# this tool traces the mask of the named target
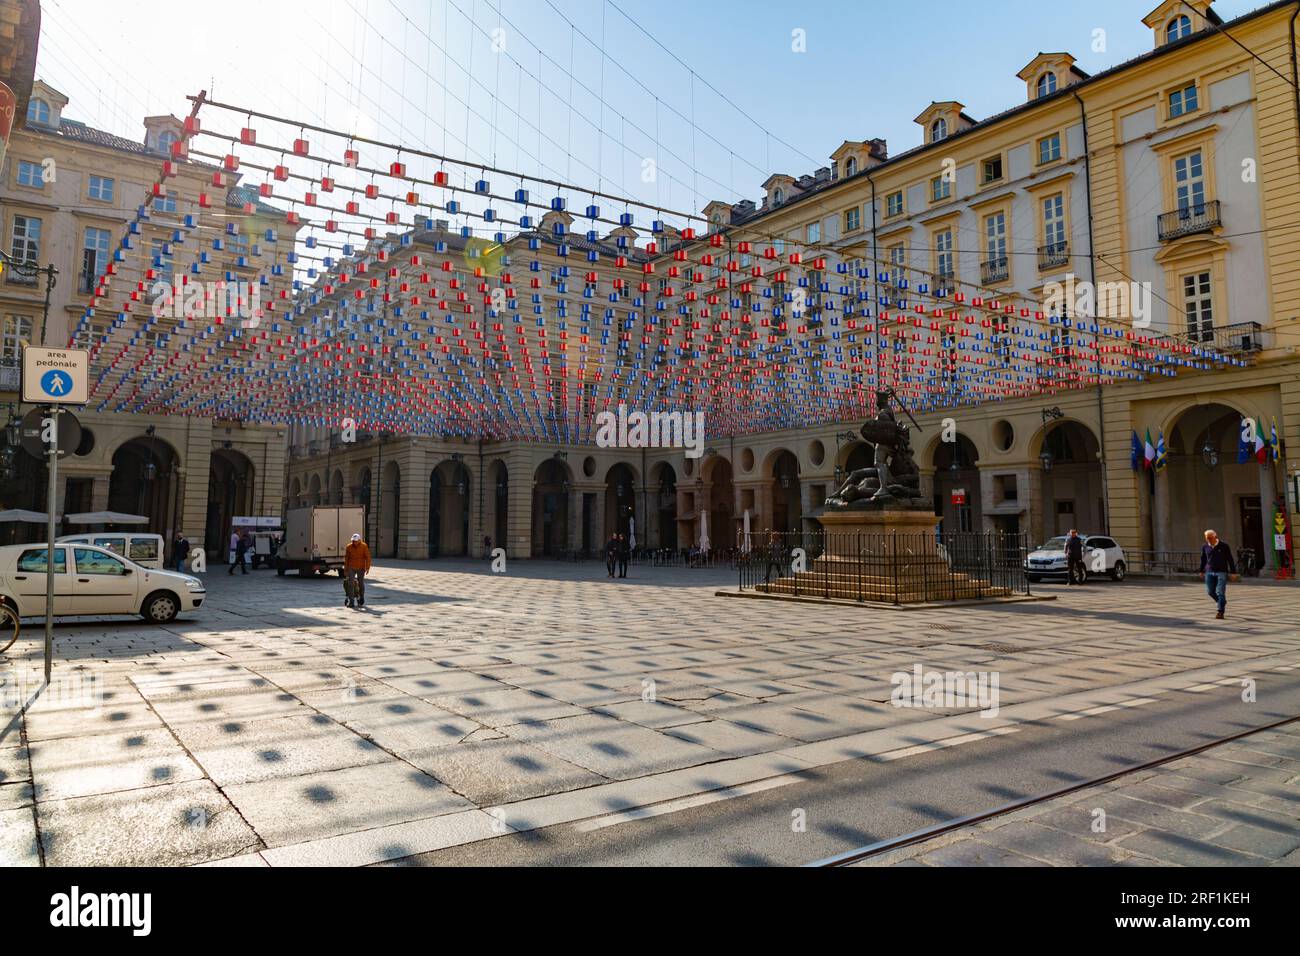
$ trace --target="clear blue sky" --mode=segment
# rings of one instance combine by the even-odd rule
[[[1156,0],[972,3],[961,0],[831,0],[818,4],[754,0],[357,0],[229,0],[215,8],[188,2],[166,5],[147,0],[46,0],[38,74],[72,97],[68,116],[138,139],[145,113],[185,114],[185,94],[212,87],[216,98],[338,128],[454,154],[633,197],[668,208],[696,210],[711,199],[761,198],[760,184],[770,172],[811,173],[845,139],[885,138],[894,154],[919,143],[920,131],[911,119],[933,100],[957,99],[978,119],[1023,101],[1024,86],[1014,73],[1040,51],[1069,50],[1083,69],[1094,73],[1150,49],[1150,32],[1139,22]],[[1264,4],[1259,0],[1220,0],[1214,7],[1226,20]],[[646,158],[658,163],[656,182],[641,182]],[[804,30],[806,53],[792,50],[794,30]],[[1094,51],[1094,30],[1105,30],[1105,51]],[[183,13],[190,7],[210,11],[201,18]]]

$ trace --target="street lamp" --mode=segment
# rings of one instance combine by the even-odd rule
[[[1052,469],[1054,459],[1050,451],[1045,448],[1039,456],[1039,458],[1043,472],[1050,472]]]
[[[1218,451],[1212,441],[1207,439],[1201,450],[1202,459],[1208,469],[1212,471],[1218,465]]]
[[[12,415],[5,426],[5,434],[8,447],[15,448],[21,444],[21,421],[16,415]]]

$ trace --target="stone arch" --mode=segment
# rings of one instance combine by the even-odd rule
[[[473,479],[469,468],[463,460],[447,458],[430,470],[428,493],[429,497],[427,539],[429,558],[451,555],[467,557],[470,553],[470,519]]]
[[[566,461],[552,457],[544,460],[534,468],[532,490],[533,501],[532,516],[531,547],[533,557],[559,557],[571,548],[569,525],[573,475]]]

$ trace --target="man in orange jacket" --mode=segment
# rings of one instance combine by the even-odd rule
[[[351,607],[365,607],[364,585],[364,578],[371,568],[371,557],[368,547],[359,534],[353,534],[349,544],[345,550],[345,590],[347,595],[346,606]]]

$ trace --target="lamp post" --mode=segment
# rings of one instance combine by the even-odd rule
[[[45,287],[39,345],[45,344],[51,293],[56,284],[58,271],[52,264],[41,267],[30,261],[19,260],[0,249],[0,275],[7,271],[11,272],[26,279],[34,279],[42,273],[45,277]]]
[[[1212,471],[1218,466],[1218,450],[1210,439],[1207,439],[1201,450],[1202,459],[1208,470]]]

